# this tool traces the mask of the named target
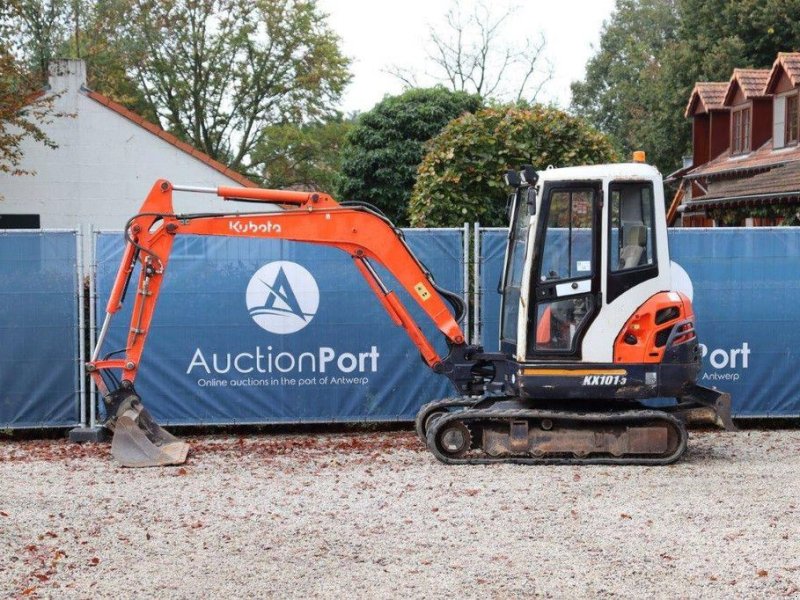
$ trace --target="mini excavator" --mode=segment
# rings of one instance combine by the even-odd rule
[[[448,464],[619,464],[662,465],[676,462],[686,450],[688,424],[706,424],[732,430],[729,394],[697,385],[700,355],[688,277],[669,257],[662,179],[658,171],[642,162],[536,170],[531,165],[504,175],[512,191],[508,207],[510,221],[504,271],[499,287],[502,297],[499,350],[491,352],[466,342],[460,323],[466,307],[459,296],[441,288],[404,241],[403,234],[376,207],[360,202],[338,202],[324,193],[224,187],[200,188],[157,181],[137,214],[125,226],[126,247],[107,305],[106,316],[88,370],[103,397],[112,438],[112,455],[121,465],[135,467],[184,463],[189,446],[161,428],[144,407],[133,386],[176,235],[259,237],[333,246],[347,252],[394,323],[404,329],[430,369],[450,379],[458,395],[429,403],[421,407],[414,424],[418,435],[437,459]],[[228,214],[174,214],[172,191],[213,193],[225,199],[272,204],[274,210]],[[123,357],[99,356],[112,316],[120,310],[137,264],[139,268],[131,324]],[[389,289],[372,264],[383,265],[432,320],[447,342],[447,356],[440,356],[393,290]]]

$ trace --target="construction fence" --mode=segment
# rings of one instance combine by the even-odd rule
[[[454,393],[446,378],[431,373],[403,331],[390,320],[346,254],[331,248],[270,240],[188,237],[176,240],[136,386],[153,416],[165,425],[205,425],[412,420],[421,404]],[[74,231],[0,231],[0,428],[64,427],[93,424],[104,417],[95,390],[87,382],[82,363],[90,355],[123,248],[121,232],[87,232],[94,243],[82,244],[82,233]],[[736,417],[795,417],[800,415],[800,371],[796,367],[800,353],[800,228],[673,229],[669,232],[672,258],[686,269],[694,283],[694,305],[705,355],[699,383],[731,392]],[[439,285],[462,295],[470,307],[463,326],[472,342],[497,350],[500,300],[497,288],[505,255],[506,230],[474,226],[457,229],[406,229],[407,243],[434,275]],[[442,337],[413,301],[385,271],[379,273],[394,288],[440,353],[446,352]],[[124,349],[133,297],[112,323],[103,353]]]

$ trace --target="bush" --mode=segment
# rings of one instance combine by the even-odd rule
[[[427,144],[427,152],[418,170],[417,179],[409,205],[410,225],[418,227],[461,226],[466,221],[477,221],[486,226],[507,226],[505,211],[506,200],[509,192],[503,181],[503,175],[507,169],[518,169],[523,164],[531,164],[537,169],[543,169],[550,165],[561,167],[608,162],[615,159],[615,153],[608,139],[581,120],[552,107],[511,105],[486,108],[474,114],[467,114],[453,121],[437,136]]]
[[[439,133],[447,123],[465,112],[477,110],[482,105],[479,97],[461,92],[452,92],[440,86],[434,88],[410,90],[398,96],[387,97],[368,112],[363,114],[348,135],[342,157],[341,174],[337,191],[339,199],[365,201],[377,206],[399,225],[407,224],[407,206],[416,177],[417,169],[424,154],[424,142]]]

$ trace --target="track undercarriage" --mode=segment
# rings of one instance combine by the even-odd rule
[[[674,407],[670,410],[652,409],[638,403],[612,410],[585,410],[586,406],[569,410],[538,406],[533,401],[510,397],[476,398],[463,397],[441,400],[427,404],[420,410],[416,422],[417,433],[437,459],[448,464],[481,464],[504,463],[531,464],[598,464],[665,465],[677,461],[685,453],[688,438],[686,422],[700,422],[697,411],[703,407]]]

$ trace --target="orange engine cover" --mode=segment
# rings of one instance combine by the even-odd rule
[[[615,341],[614,350],[614,361],[618,363],[658,363],[662,361],[667,341],[674,327],[681,327],[673,341],[673,345],[687,342],[696,337],[694,331],[694,316],[691,302],[687,296],[679,292],[658,292],[637,309],[621,330]],[[685,334],[681,335],[681,330],[687,330]]]

